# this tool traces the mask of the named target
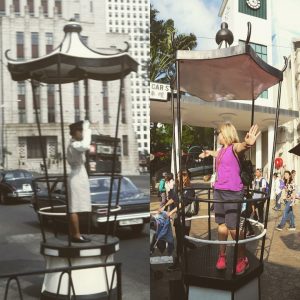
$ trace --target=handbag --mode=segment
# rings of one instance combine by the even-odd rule
[[[186,206],[185,207],[185,216],[189,218],[194,216],[198,215],[199,209],[199,202],[197,201],[192,201],[191,203]]]

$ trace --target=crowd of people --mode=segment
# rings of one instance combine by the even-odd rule
[[[254,179],[250,188],[251,192],[245,193],[245,185],[241,177],[241,167],[239,159],[242,155],[254,145],[256,140],[260,133],[257,125],[252,126],[246,135],[244,141],[240,143],[235,127],[230,123],[226,123],[222,125],[217,133],[219,143],[222,147],[217,151],[205,150],[199,156],[201,159],[212,155],[216,161],[215,163],[216,171],[213,184],[214,200],[213,210],[215,214],[215,220],[218,225],[218,241],[227,241],[229,233],[234,240],[237,234],[236,229],[239,228],[239,239],[252,237],[256,234],[250,222],[245,221],[248,217],[263,225],[265,220],[266,195],[270,194],[274,204],[273,211],[280,211],[283,203],[285,205],[281,221],[275,229],[282,230],[289,220],[289,225],[288,230],[296,230],[293,209],[295,203],[295,199],[300,197],[296,192],[295,179],[296,171],[285,171],[282,179],[280,173],[273,173],[273,180],[272,189],[270,192],[268,181],[263,175],[262,171],[259,167],[255,170]],[[180,176],[183,183],[183,187],[190,187],[191,185],[189,173],[186,169],[178,173],[178,178],[174,178],[172,173],[163,173],[159,185],[160,208],[157,213],[162,214],[167,218],[172,218],[174,224],[176,237],[181,237],[184,229],[184,235],[189,235],[191,227],[191,221],[186,221],[183,230],[178,219],[177,212],[180,207],[176,190]],[[245,244],[238,245],[238,258],[235,270],[236,275],[242,275],[249,267],[249,263],[245,249]],[[227,269],[226,249],[226,245],[220,243],[219,248],[219,255],[216,264],[216,268],[221,271]],[[174,270],[178,268],[180,253],[182,253],[182,247],[181,238],[176,238],[176,244],[177,256],[175,257],[173,265],[169,267],[169,270]],[[193,189],[184,189],[183,197],[184,205],[186,206],[191,204],[191,198],[196,197]],[[241,209],[237,201],[253,199],[242,205],[240,221],[238,218],[238,208]],[[191,249],[196,246],[193,243],[185,241]]]

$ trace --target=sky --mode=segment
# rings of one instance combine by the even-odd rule
[[[162,19],[172,18],[175,22],[175,26],[180,33],[194,33],[198,40],[198,45],[197,49],[202,50],[216,49],[215,36],[220,27],[221,20],[218,16],[219,9],[223,0],[150,0],[154,7],[160,12],[159,17]],[[274,66],[281,65],[282,67],[283,61],[282,56],[289,56],[291,52],[291,42],[293,38],[300,38],[300,0],[272,0],[273,30],[273,45],[275,45],[273,52],[273,62]]]

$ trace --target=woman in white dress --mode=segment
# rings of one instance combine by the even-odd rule
[[[91,203],[90,188],[88,176],[85,166],[85,152],[89,149],[91,141],[91,130],[89,127],[89,121],[86,120],[71,124],[69,127],[72,138],[68,146],[67,153],[67,160],[71,168],[71,171],[68,178],[69,209],[70,217],[70,226],[71,242],[80,243],[90,242],[90,240],[80,234],[78,213],[87,212],[91,212]]]

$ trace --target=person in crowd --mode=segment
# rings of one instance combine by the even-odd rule
[[[278,211],[281,209],[281,201],[282,191],[284,188],[285,187],[284,182],[281,178],[280,174],[278,173],[274,173],[273,176],[273,183],[274,181],[273,188],[275,201],[275,205],[273,208],[273,210]]]
[[[294,183],[296,183],[296,171],[294,170],[291,171],[292,178]]]
[[[91,201],[89,180],[85,166],[85,152],[89,149],[91,141],[91,130],[89,127],[89,120],[74,123],[69,126],[70,130],[71,139],[67,149],[67,160],[71,168],[71,171],[68,178],[69,204],[70,222],[70,229],[71,241],[75,243],[83,243],[90,242],[90,240],[80,234],[79,221],[78,213],[87,212],[91,212]]]
[[[167,202],[169,199],[169,195],[170,191],[174,189],[174,183],[175,185],[174,178],[174,177],[172,173],[167,173],[167,175],[165,177],[165,181],[166,197],[167,197],[166,200]]]
[[[285,187],[283,193],[284,193],[282,197],[283,197],[285,205],[285,209],[280,223],[277,225],[276,230],[281,231],[284,227],[288,219],[289,219],[290,223],[288,230],[292,230],[292,231],[296,230],[295,223],[295,219],[293,211],[293,207],[295,203],[296,194],[295,191],[295,186],[292,175],[290,171],[285,171],[284,174],[284,181]]]
[[[160,207],[164,205],[165,204],[167,199],[166,190],[165,184],[166,182],[167,173],[165,172],[161,175],[163,176],[160,181],[159,184],[159,195],[161,200],[160,203]]]
[[[179,266],[179,257],[182,253],[183,249],[182,238],[182,228],[180,224],[180,217],[177,211],[179,205],[178,201],[178,197],[175,191],[175,188],[170,190],[168,197],[169,199],[165,206],[159,208],[161,212],[169,206],[170,208],[168,215],[170,218],[174,216],[174,223],[176,239],[176,249],[177,255],[175,259],[174,264],[167,269],[170,271],[177,270]],[[189,172],[186,170],[182,170],[184,171],[178,173],[178,179],[177,184],[179,183],[180,179],[179,177],[182,176],[183,188],[191,187],[190,176]],[[185,207],[191,203],[191,199],[195,197],[195,191],[192,189],[188,189],[183,191],[183,199]],[[191,227],[191,221],[186,219],[184,229],[184,235],[189,235]],[[192,243],[188,241],[185,241],[185,245],[189,248],[195,248],[196,246]]]
[[[266,192],[267,192],[267,183],[266,179],[262,176],[262,170],[258,168],[255,173],[255,178],[253,184],[253,199],[257,199],[262,198],[264,197]],[[258,220],[258,222],[263,223],[264,221],[264,203],[266,203],[262,200],[263,201],[255,201],[254,204],[254,209],[257,210]]]
[[[216,202],[214,206],[215,216],[215,220],[218,225],[218,239],[221,241],[227,241],[229,232],[234,240],[236,237],[236,227],[240,225],[240,220],[237,220],[239,205],[238,203],[231,203],[231,201],[239,201],[243,200],[244,193],[243,188],[243,184],[240,175],[240,165],[237,157],[248,151],[255,143],[257,138],[260,134],[257,125],[253,125],[247,133],[243,142],[239,142],[238,134],[234,126],[230,123],[224,123],[218,132],[218,140],[222,147],[220,150],[216,151],[207,150],[200,154],[200,158],[211,156],[216,157],[216,181],[214,185],[214,198]],[[235,273],[239,275],[243,274],[249,266],[248,259],[245,254],[245,245],[240,245],[238,249],[238,260],[235,269]],[[226,245],[220,244],[219,255],[216,266],[217,270],[223,270],[227,268],[226,255]],[[243,230],[240,230],[240,238],[243,238]],[[224,204],[217,201],[226,201]]]

